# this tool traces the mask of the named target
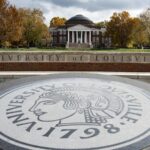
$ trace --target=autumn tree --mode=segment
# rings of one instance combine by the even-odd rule
[[[21,40],[22,36],[22,25],[23,25],[21,17],[22,17],[18,11],[15,6],[10,6],[8,10],[8,14],[9,14],[7,18],[7,30],[6,37],[7,35],[7,40],[11,42],[10,43],[14,45],[18,45],[18,42]]]
[[[135,18],[135,25],[132,32],[132,36],[131,36],[133,44],[137,47],[139,48],[143,48],[143,46],[148,44],[149,40],[148,39],[148,32],[147,34],[146,29],[144,25],[143,24],[142,20],[139,18]]]
[[[9,5],[7,1],[5,0],[0,0],[0,47],[2,44],[2,42],[4,42],[6,37],[7,27],[7,22],[6,18],[8,15],[8,11],[7,13],[8,9],[8,5]]]
[[[29,48],[31,44],[33,46],[34,46],[39,44],[42,40],[43,38],[47,38],[49,35],[48,27],[45,25],[44,20],[43,14],[40,10],[36,9],[30,10],[32,9],[18,9],[14,6],[10,5],[7,0],[0,0],[0,46],[20,45],[21,44],[25,45],[26,44]]]
[[[15,6],[8,5],[10,4],[5,0],[0,0],[0,17],[1,15],[0,20],[0,45],[7,46],[8,44],[5,43],[9,43],[9,45],[14,44],[18,43],[20,40],[22,36],[22,32],[21,27],[22,22],[21,17],[18,11]]]
[[[23,27],[23,37],[22,37],[23,39],[26,43],[27,47],[34,46],[35,46],[39,45],[42,39],[43,38],[49,34],[48,32],[48,28],[44,23],[44,19],[43,14],[40,10],[36,9],[32,10],[28,9],[21,9],[19,10],[21,15],[22,15]]]
[[[56,27],[65,25],[66,19],[66,18],[55,17],[51,19],[50,23],[50,27]]]
[[[148,8],[145,12],[140,15],[140,19],[144,28],[146,33],[147,33],[147,38],[149,39],[147,39],[149,42],[150,45],[150,8]]]
[[[129,13],[125,11],[124,11],[120,13],[114,13],[107,25],[107,33],[112,39],[113,45],[119,47],[127,47],[127,46],[131,39],[130,40],[132,32],[135,22],[134,23],[134,18],[131,18]]]
[[[48,47],[49,45],[50,47],[51,38],[51,34],[50,36],[49,30],[47,26],[48,25],[43,25],[42,39],[42,44],[41,42],[42,46]]]

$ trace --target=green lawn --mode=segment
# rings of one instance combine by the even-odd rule
[[[19,52],[26,51],[35,51],[33,52],[38,51],[38,52],[41,51],[85,51],[83,52],[87,51],[88,53],[88,51],[99,52],[150,52],[150,49],[126,49],[122,48],[118,49],[73,49],[57,48],[42,49],[38,48],[28,48],[30,49],[24,48],[0,48],[0,52],[16,51],[21,51]]]

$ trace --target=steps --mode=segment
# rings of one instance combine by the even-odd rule
[[[80,43],[81,44],[75,43],[69,43],[69,48],[76,48],[80,49],[87,48],[91,48],[89,44],[83,43],[82,44]]]

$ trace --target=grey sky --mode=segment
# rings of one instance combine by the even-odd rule
[[[132,16],[136,16],[138,15],[144,10],[150,7],[150,0],[23,0],[9,0],[11,4],[15,4],[18,7],[36,8],[40,8],[44,13],[46,20],[47,25],[51,18],[55,16],[66,17],[67,19],[77,14],[81,14],[85,15],[95,22],[106,20],[108,20],[114,11],[115,12],[119,12],[125,10],[129,11]]]

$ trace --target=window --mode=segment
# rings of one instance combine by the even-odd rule
[[[54,37],[53,39],[53,43],[57,43],[57,37]]]
[[[53,35],[57,35],[57,31],[55,31],[54,30]]]
[[[63,36],[63,37],[64,38],[62,39],[64,44],[66,41],[66,36]]]
[[[63,35],[66,35],[66,30],[63,30]]]

